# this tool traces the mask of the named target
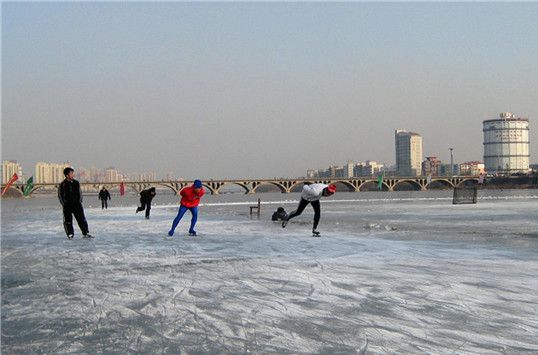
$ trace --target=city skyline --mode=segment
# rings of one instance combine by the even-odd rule
[[[511,111],[530,120],[530,163],[536,163],[538,130],[532,128],[538,113],[535,59],[538,55],[538,4],[528,3],[263,3],[2,3],[2,92],[2,160],[15,159],[25,167],[41,161],[70,161],[83,166],[116,166],[119,171],[173,171],[178,178],[301,176],[313,166],[327,166],[351,160],[374,160],[394,165],[393,129],[401,127],[423,135],[423,155],[449,160],[449,146],[454,148],[454,157],[458,162],[482,160],[482,121],[496,118],[499,112]]]
[[[76,179],[82,182],[99,182],[144,181],[172,180],[176,179],[171,172],[163,174],[158,178],[156,171],[136,172],[125,172],[117,170],[115,167],[111,166],[103,168],[93,167],[75,167],[69,162],[60,163],[48,162],[38,162],[32,167],[28,167],[24,168],[17,160],[2,160],[2,184],[6,183],[16,172],[18,176],[17,184],[23,184],[28,178],[33,177],[33,183],[60,183],[65,177],[63,174],[64,168],[71,167],[75,169],[75,175]],[[180,177],[177,180],[185,180]]]
[[[97,167],[93,166],[88,168],[82,167],[77,168],[79,176],[85,181],[103,182],[120,181],[147,181],[170,180],[189,180],[181,176],[175,176],[175,173],[171,171],[161,172],[150,171],[142,172],[128,172],[120,171],[111,165],[106,167]],[[352,165],[351,171],[356,171],[357,167],[363,165],[372,173],[366,175],[374,175],[381,171],[390,172],[394,174],[402,176],[406,175],[398,172],[398,166],[396,162],[392,165],[381,163],[371,159],[363,159],[362,161],[348,160],[347,166]],[[62,163],[36,162],[35,167],[35,175],[33,172],[23,171],[22,167],[19,167],[19,175],[27,177],[32,176],[38,176],[37,169],[40,164],[46,164],[76,167],[69,162]],[[424,164],[429,162],[430,158],[434,158],[440,162],[437,154],[425,155],[420,148],[420,153],[421,157],[420,162],[422,167],[418,175],[428,175],[424,170]],[[422,137],[417,132],[410,132],[396,128],[395,133],[396,137],[402,133],[419,136],[422,143]],[[470,163],[484,163],[478,160],[460,161],[455,160],[454,166],[459,166],[459,164],[467,165]],[[309,177],[315,170],[317,174],[325,169],[315,168],[309,167],[305,176]],[[326,171],[337,169],[345,169],[345,166],[340,166],[332,163]],[[5,159],[2,161],[13,163],[20,165],[16,159]],[[122,177],[117,179],[109,179],[110,174]],[[353,173],[346,176],[361,176],[363,175]],[[89,178],[85,176],[88,174],[97,176]],[[398,149],[396,149],[396,156],[394,160],[397,161]],[[372,161],[375,168],[369,168]],[[511,113],[500,113],[501,117],[505,114],[513,114]],[[301,175],[289,176],[290,177],[301,177]],[[4,176],[3,181],[10,180]],[[267,177],[257,176],[257,178],[269,178]],[[10,168],[8,175],[12,176]],[[333,172],[330,176],[335,177]],[[496,119],[488,121],[496,121]],[[449,166],[451,164],[443,164]],[[7,175],[3,171],[3,175]],[[408,175],[416,175],[414,173]]]

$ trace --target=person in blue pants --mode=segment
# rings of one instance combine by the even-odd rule
[[[180,195],[182,196],[178,213],[173,222],[172,227],[168,233],[169,236],[173,236],[175,230],[177,226],[181,220],[186,211],[189,210],[192,215],[189,233],[190,236],[196,236],[196,232],[194,228],[196,224],[198,216],[198,207],[201,198],[205,192],[202,186],[202,182],[199,180],[195,180],[192,186],[186,187],[180,191]]]

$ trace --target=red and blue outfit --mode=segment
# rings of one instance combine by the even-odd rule
[[[200,181],[196,180],[194,184],[181,190],[180,195],[182,196],[178,213],[176,217],[173,222],[172,227],[168,234],[171,236],[174,234],[175,229],[179,223],[186,211],[188,210],[192,213],[191,223],[189,231],[189,234],[196,235],[194,228],[196,224],[198,216],[198,206],[200,202],[201,197],[205,194],[205,192]]]

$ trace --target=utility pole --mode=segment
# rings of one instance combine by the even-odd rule
[[[453,152],[454,148],[452,147],[449,148],[450,152],[450,176],[453,176],[454,175],[454,171],[453,166],[454,168],[453,161]]]

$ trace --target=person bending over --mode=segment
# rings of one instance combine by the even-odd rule
[[[326,196],[325,197],[333,195],[336,191],[336,185],[332,184],[328,185],[324,184],[312,184],[304,186],[301,195],[301,199],[298,206],[296,210],[291,213],[287,218],[282,221],[282,227],[285,228],[289,220],[297,216],[301,215],[307,205],[311,204],[314,210],[314,214],[313,227],[312,232],[313,236],[319,236],[320,234],[317,229],[319,222],[321,214],[320,209],[320,200],[322,196]]]

